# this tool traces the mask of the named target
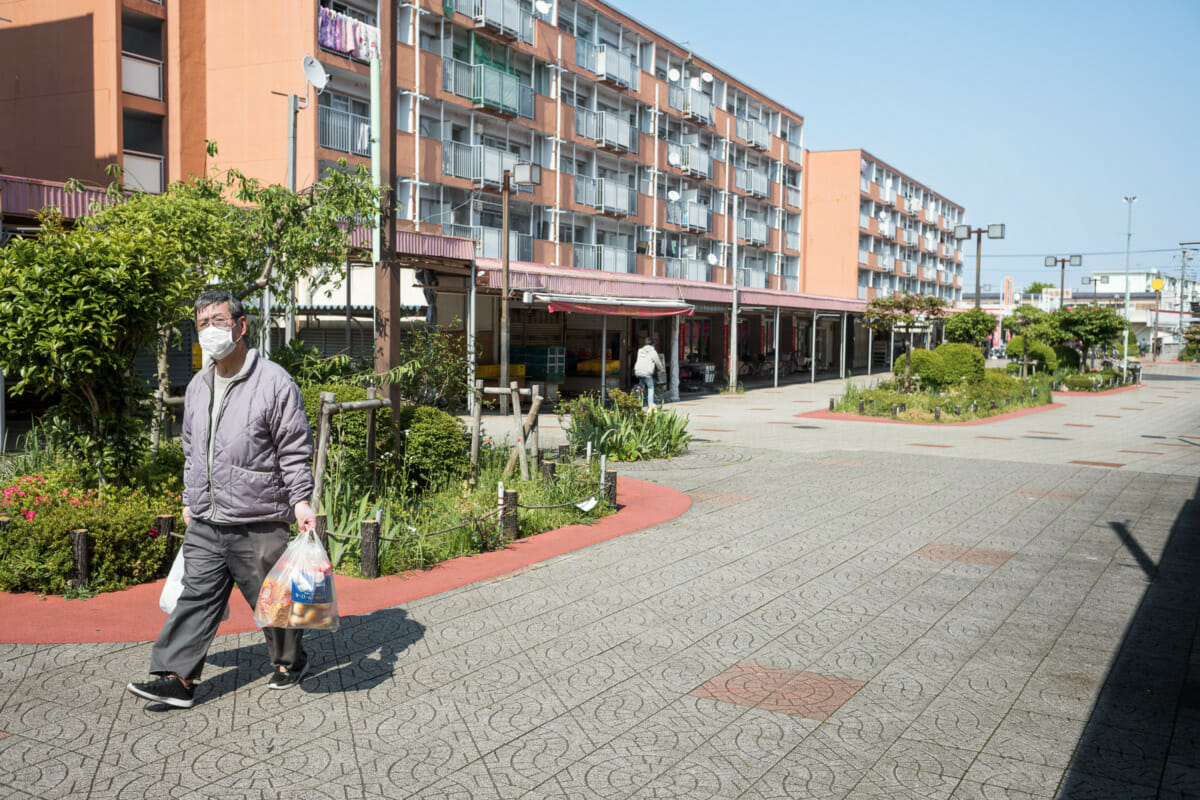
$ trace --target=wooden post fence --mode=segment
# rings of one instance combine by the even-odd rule
[[[68,536],[73,556],[74,566],[70,582],[71,588],[80,589],[86,585],[90,569],[91,545],[89,533],[86,529],[77,529],[69,532]]]
[[[368,520],[360,522],[361,548],[361,569],[364,578],[379,578],[379,557],[380,523],[373,520]]]

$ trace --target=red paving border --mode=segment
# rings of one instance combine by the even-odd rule
[[[675,519],[689,508],[693,502],[686,494],[648,482],[618,476],[618,499],[624,508],[591,524],[572,525],[519,540],[504,550],[457,558],[430,568],[372,580],[338,576],[336,584],[339,612],[344,617],[359,615],[408,602],[479,581],[504,576],[538,562]],[[122,591],[102,594],[86,600],[67,600],[58,596],[0,593],[0,608],[5,618],[2,642],[29,644],[140,641],[155,640],[165,618],[157,605],[164,579]],[[230,618],[219,627],[218,634],[240,633],[256,630],[251,612],[245,602],[238,597],[230,602]]]
[[[1050,404],[1022,409],[981,419],[956,422],[920,422],[852,414],[840,412],[830,412],[826,410],[814,411],[792,415],[796,417],[831,420],[844,420],[909,425],[944,427],[980,425],[1040,412],[1065,407],[1064,403],[1054,403]]]
[[[1136,385],[1122,387],[1098,392],[1084,391],[1073,392],[1069,391],[1055,391],[1051,393],[1055,396],[1060,396],[1081,397],[1110,395],[1129,391],[1141,388],[1143,388],[1144,384],[1134,384]]]

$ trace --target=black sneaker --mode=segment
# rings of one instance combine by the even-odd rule
[[[127,685],[127,690],[139,697],[180,708],[191,708],[194,704],[195,689],[186,686],[177,676],[162,676],[152,681],[144,683],[131,683]]]
[[[309,670],[309,664],[307,660],[299,669],[282,671],[278,669],[273,672],[269,682],[269,688],[275,690],[283,690],[298,686],[300,682],[307,674]]]

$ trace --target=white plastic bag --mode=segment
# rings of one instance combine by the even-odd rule
[[[315,533],[310,530],[293,540],[263,582],[255,609],[255,623],[261,627],[337,630],[339,623],[331,562]]]
[[[165,584],[160,595],[159,602],[160,609],[168,615],[172,613],[183,590],[183,580],[185,572],[185,564],[182,547],[181,546],[174,559]],[[227,602],[221,621],[228,620],[230,612]]]

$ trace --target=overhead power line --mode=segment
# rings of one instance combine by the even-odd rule
[[[1044,258],[1047,253],[1008,254],[989,253],[980,255],[984,258]],[[1180,249],[1178,246],[1174,248],[1135,250],[1131,250],[1130,254],[1159,253],[1178,253]],[[1108,251],[1076,252],[1075,255],[1095,256],[1124,255],[1126,251],[1122,250],[1120,251]]]

